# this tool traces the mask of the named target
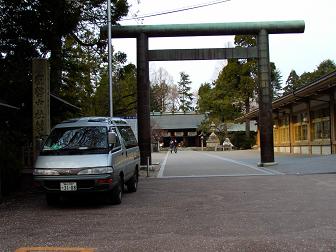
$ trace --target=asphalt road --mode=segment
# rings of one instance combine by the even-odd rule
[[[156,162],[160,162],[161,168],[158,177],[200,177],[223,176],[237,176],[260,175],[280,175],[289,174],[293,175],[333,173],[336,173],[336,155],[327,155],[323,156],[317,155],[297,155],[282,153],[275,153],[275,161],[277,165],[266,167],[257,167],[260,160],[260,152],[256,150],[224,151],[211,152],[191,151],[178,151],[178,154],[167,152],[153,153],[153,158]]]
[[[239,176],[262,175],[271,175],[280,174],[279,172],[270,170],[266,168],[257,167],[257,162],[253,163],[240,161],[239,158],[230,156],[235,152],[206,152],[184,151],[179,151],[176,153],[167,152],[162,162],[158,177],[172,178],[175,177],[201,177],[224,176]]]
[[[8,198],[0,207],[0,251],[13,251],[21,247],[74,247],[93,248],[98,251],[245,251],[336,251],[336,174],[290,175],[275,175],[267,173],[279,172],[280,168],[260,171],[245,165],[257,164],[252,157],[245,156],[240,165],[227,159],[238,161],[233,157],[239,153],[231,153],[230,159],[227,153],[210,153],[226,160],[206,155],[215,165],[208,164],[206,171],[196,168],[190,173],[174,171],[174,161],[178,154],[172,159],[167,158],[162,179],[141,177],[138,192],[125,195],[121,205],[111,206],[90,197],[71,199],[56,207],[47,207],[42,193],[24,193]],[[194,162],[194,167],[205,166],[198,152],[185,157]],[[228,176],[218,174],[222,169],[218,162],[228,162],[227,167]],[[165,161],[166,153],[161,153],[156,157]]]

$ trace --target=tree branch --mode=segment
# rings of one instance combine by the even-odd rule
[[[135,96],[135,93],[131,93],[131,94],[126,95],[120,98],[122,99],[133,96]]]
[[[94,43],[86,43],[80,40],[77,36],[77,35],[72,32],[71,32],[70,36],[71,34],[71,36],[76,42],[82,46],[86,46],[91,47],[99,44],[100,43],[99,41]]]
[[[132,107],[130,106],[136,104],[137,101],[135,101],[128,103],[127,106],[126,105],[124,109],[117,110],[116,109],[115,114],[124,114],[128,112],[133,110],[134,109],[136,108],[134,107]]]

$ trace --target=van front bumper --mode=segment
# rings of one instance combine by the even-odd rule
[[[100,175],[80,175],[58,176],[34,176],[34,180],[40,184],[43,189],[49,193],[66,193],[87,192],[100,192],[109,191],[113,189],[113,187],[119,182],[113,178],[112,174],[102,174]],[[76,190],[67,190],[61,189],[61,183],[75,183],[76,187]]]

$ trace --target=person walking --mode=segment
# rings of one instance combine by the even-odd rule
[[[170,144],[170,150],[172,154],[173,150],[176,154],[177,152],[177,143],[176,139],[171,139]]]

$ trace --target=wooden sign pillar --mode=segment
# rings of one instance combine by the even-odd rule
[[[35,159],[40,150],[40,139],[45,139],[50,132],[50,81],[49,64],[46,59],[33,59],[32,66],[33,86],[32,90],[33,100],[32,98],[33,106],[32,116],[33,120],[33,147],[34,157]]]

